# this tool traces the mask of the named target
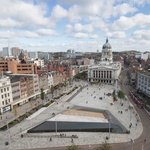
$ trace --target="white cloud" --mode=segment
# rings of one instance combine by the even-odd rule
[[[129,14],[127,13],[132,13],[138,10],[134,7],[133,7],[126,3],[122,3],[124,4],[118,4],[117,6],[113,7],[112,14],[113,12],[113,16],[117,16],[120,15],[118,16]]]
[[[150,38],[150,30],[136,30],[136,32],[135,30],[131,36],[132,39],[140,41],[141,40],[145,40],[149,42]]]
[[[71,22],[79,22],[77,21],[81,20],[82,16],[82,14],[80,14],[80,7],[76,5],[73,5],[73,6],[69,8],[68,13],[68,18],[70,21]]]
[[[0,10],[0,19],[3,19],[3,22],[7,22],[13,25],[9,26],[12,27],[19,27],[24,26],[29,27],[34,26],[49,26],[51,25],[51,21],[50,23],[49,18],[45,17],[46,12],[46,8],[45,5],[35,5],[32,3],[27,2],[23,1],[13,0],[1,0]],[[4,23],[3,26],[4,27],[9,27],[8,26],[7,24],[4,26]]]
[[[121,31],[116,31],[114,32],[107,32],[106,35],[107,37],[116,38],[125,38],[126,36],[125,32]]]
[[[18,36],[28,38],[39,38],[40,37],[39,34],[38,34],[34,32],[28,31],[24,31],[22,32],[18,32]]]
[[[56,5],[53,9],[51,14],[51,18],[55,20],[56,19],[57,20],[61,19],[65,17],[67,17],[67,12],[68,14],[67,10],[66,10],[62,7],[60,5]]]
[[[109,31],[108,30],[108,23],[105,23],[104,20],[99,17],[95,16],[89,16],[89,20],[93,26],[93,28],[99,29],[105,32]]]
[[[13,43],[24,43],[28,45],[31,41],[34,46],[34,50],[39,47],[42,50],[47,48],[49,51],[50,42],[48,42],[48,38],[52,40],[54,45],[53,49],[58,50],[62,46],[67,49],[74,46],[80,50],[80,45],[82,50],[91,50],[93,45],[93,49],[99,49],[98,44],[91,45],[85,42],[87,41],[94,41],[98,38],[97,42],[94,43],[99,43],[101,40],[105,42],[104,37],[109,36],[112,40],[111,42],[113,47],[118,49],[123,49],[123,47],[131,46],[131,48],[135,47],[139,48],[141,43],[147,43],[150,37],[149,30],[145,30],[150,27],[150,15],[147,10],[143,11],[146,4],[150,3],[150,0],[133,0],[132,2],[129,0],[58,0],[50,4],[48,0],[41,1],[39,0],[1,0],[0,10],[0,34],[1,42],[5,41],[8,46],[8,40],[14,39],[18,41]],[[123,41],[117,45],[114,41],[118,40]],[[41,41],[46,42],[42,45],[38,44]],[[57,35],[57,41],[52,35]],[[60,39],[58,35],[63,33]],[[61,42],[67,45],[60,45]],[[67,42],[63,40],[65,40],[67,35]],[[128,37],[129,34],[132,37]],[[80,43],[81,39],[83,43]],[[70,40],[73,43],[69,43]],[[64,28],[66,32],[63,31]],[[147,14],[144,14],[145,11]],[[62,40],[62,36],[64,37]],[[132,35],[131,30],[133,33]]]
[[[39,29],[37,32],[38,34],[46,36],[44,35],[59,35],[56,33],[57,32],[51,29]]]
[[[15,33],[13,32],[7,31],[3,31],[1,32],[0,33],[0,38],[3,39],[10,39],[15,36]]]
[[[80,32],[77,33],[73,33],[72,32],[71,37],[78,38],[95,38],[93,39],[98,38],[98,35],[96,34],[91,34]]]
[[[92,32],[93,30],[93,26],[90,24],[83,25],[79,23],[76,23],[74,26],[74,32]]]
[[[119,30],[127,30],[133,27],[142,27],[140,28],[149,27],[150,25],[150,15],[147,15],[140,13],[138,14],[137,14],[134,16],[129,18],[129,17],[122,16],[117,20],[113,23],[112,27],[114,28],[112,29]]]
[[[22,22],[17,21],[10,18],[5,18],[7,19],[0,19],[0,27],[3,28],[14,28],[23,26],[24,23]]]
[[[147,3],[150,3],[150,0],[135,0],[132,2],[133,1],[128,1],[131,2],[134,4],[143,5]]]
[[[69,25],[66,25],[65,29],[66,27],[66,33],[68,33],[72,32],[72,27],[73,29],[72,25],[68,24]]]
[[[100,37],[96,34],[91,34],[90,33],[89,38],[94,38],[95,39]]]
[[[82,19],[85,20],[86,20],[86,17],[91,16],[97,16],[106,19],[110,18],[111,16],[115,16],[125,15],[137,11],[137,9],[130,4],[126,3],[121,3],[116,4],[115,2],[117,1],[113,0],[107,0],[103,1],[93,0],[81,0],[83,1],[75,0],[70,0],[72,1],[68,1],[68,3],[72,3],[73,5],[69,8],[68,12],[68,16],[71,22],[77,22]],[[62,0],[61,3],[67,3],[67,1]],[[83,8],[84,6],[84,10]]]
[[[87,33],[83,33],[80,32],[72,34],[72,37],[79,38],[87,38],[88,36],[88,34]]]

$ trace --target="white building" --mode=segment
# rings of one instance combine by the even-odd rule
[[[150,72],[138,72],[137,75],[137,88],[136,86],[137,90],[138,90],[143,93],[149,97],[150,97]]]
[[[115,84],[116,90],[117,93],[117,84],[121,70],[121,63],[119,62],[113,62],[112,48],[110,44],[108,43],[108,39],[106,39],[106,43],[103,45],[102,49],[102,53],[101,62],[97,65],[91,65],[88,70],[88,81],[91,82],[110,84]]]
[[[137,58],[141,58],[143,60],[147,61],[148,58],[150,58],[150,52],[144,52],[140,53],[136,53],[135,56]]]
[[[142,53],[141,54],[141,59],[145,60],[146,62],[149,57],[150,59],[150,52],[144,52]]]
[[[48,75],[48,88],[51,88],[52,84],[54,87],[54,82],[52,72],[49,72]]]
[[[0,79],[0,114],[5,113],[3,112],[10,111],[11,109],[11,103],[13,102],[12,95],[12,90],[10,80],[10,78],[5,76],[1,76]]]
[[[75,50],[73,49],[68,49],[67,52],[66,57],[69,58],[75,58],[76,57],[75,52]]]
[[[37,65],[37,67],[43,68],[44,66],[44,60],[38,59],[33,59],[29,60],[29,59],[25,61],[28,63],[33,63]]]

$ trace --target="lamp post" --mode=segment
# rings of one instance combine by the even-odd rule
[[[110,130],[111,126],[110,119],[108,119],[109,123],[109,140],[110,138]]]
[[[144,145],[146,142],[146,138],[143,143],[142,141],[142,146],[141,150],[144,150]]]
[[[55,126],[56,136],[57,134],[57,121],[55,117]]]
[[[141,150],[143,150],[144,146],[142,142],[142,146]]]
[[[12,149],[11,148],[11,144],[10,133],[8,123],[6,119],[7,132],[8,140],[9,141],[5,142],[6,147],[7,146],[10,146],[6,148]]]
[[[131,150],[133,150],[133,147],[134,141],[135,140],[131,139]]]
[[[130,103],[129,104],[129,108],[130,112],[129,110],[130,115],[129,119],[130,117],[130,122],[131,124],[132,114],[131,113],[133,109],[133,105]]]

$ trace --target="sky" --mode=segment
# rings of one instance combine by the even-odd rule
[[[106,38],[108,38],[113,50],[114,51],[135,50],[143,52],[146,51],[150,51],[150,0],[0,0],[0,51],[4,47],[18,47],[25,50],[30,51],[60,52],[65,52],[69,49],[73,49],[80,52],[97,52],[97,50],[101,51],[103,45],[106,41]]]

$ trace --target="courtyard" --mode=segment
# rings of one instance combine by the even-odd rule
[[[72,144],[72,135],[76,135],[73,139],[74,144],[79,145],[85,145],[100,144],[106,141],[106,137],[110,137],[107,142],[112,143],[129,142],[133,139],[138,138],[141,134],[143,130],[143,127],[140,121],[140,119],[135,109],[129,110],[129,104],[130,104],[128,100],[124,101],[119,100],[114,102],[112,96],[107,93],[112,93],[114,89],[114,85],[95,85],[97,84],[92,85],[85,82],[78,82],[74,83],[80,87],[70,95],[66,95],[56,102],[55,102],[50,106],[45,108],[41,111],[34,114],[22,122],[4,132],[0,132],[0,149],[10,148],[14,150],[19,149],[53,147],[67,146]],[[105,132],[61,132],[55,131],[57,132],[33,133],[27,133],[28,130],[48,120],[54,120],[59,119],[60,121],[64,119],[64,115],[68,115],[68,113],[74,116],[78,116],[78,115],[86,117],[92,115],[97,118],[100,117],[107,120],[104,121],[113,121],[111,115],[108,114],[109,118],[105,118],[102,114],[88,114],[88,112],[83,114],[81,111],[76,111],[77,107],[88,108],[89,110],[94,109],[101,110],[106,110],[115,117],[116,121],[120,122],[124,128],[130,130],[130,134],[111,133]],[[6,147],[5,142],[9,140],[10,144]],[[78,94],[72,98],[71,97],[78,91]],[[79,89],[82,85],[84,88]],[[55,116],[51,115],[55,112]],[[70,117],[71,120],[74,117]],[[60,134],[65,136],[61,136],[60,138]],[[23,136],[21,139],[21,134]],[[52,139],[50,142],[50,138]]]

